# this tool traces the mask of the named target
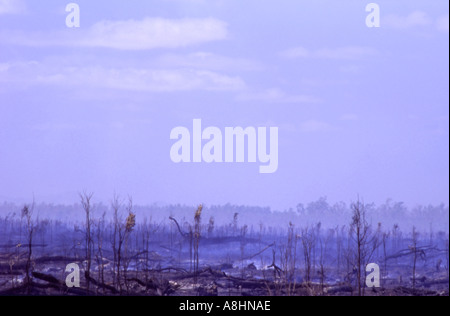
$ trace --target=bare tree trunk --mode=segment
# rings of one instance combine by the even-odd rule
[[[337,275],[340,275],[341,269],[341,253],[342,243],[341,236],[339,231],[339,227],[336,227],[335,232],[336,230],[336,239],[337,257]]]
[[[418,234],[415,227],[413,227],[412,237],[412,241],[413,243],[411,247],[411,249],[413,252],[413,277],[412,275],[413,289],[417,288],[416,287],[416,270],[417,256],[417,252]]]
[[[360,227],[358,224],[357,229],[357,281],[358,291],[358,295],[361,296],[361,253],[361,234]]]
[[[384,265],[384,275],[386,276],[388,275],[387,264],[387,240],[389,236],[389,234],[388,233],[384,233],[383,236],[383,247]]]
[[[35,203],[34,204],[34,200],[31,206],[25,205],[22,211],[22,217],[25,217],[26,221],[27,229],[27,241],[28,245],[27,246],[28,250],[27,255],[27,259],[25,267],[25,280],[27,287],[27,294],[30,295],[31,291],[31,287],[32,279],[31,275],[32,273],[31,269],[32,257],[32,248],[34,228],[32,217],[33,212]]]
[[[121,205],[120,199],[118,195],[114,194],[113,200],[111,202],[111,207],[113,211],[113,224],[112,222],[113,228],[112,239],[111,244],[112,242],[113,260],[113,286],[118,288],[119,284],[119,278],[120,272],[118,267],[120,267],[120,263],[118,263],[118,254],[119,252],[118,245],[120,226],[119,212]]]
[[[126,207],[126,211],[128,212],[128,216],[124,225],[119,223],[118,229],[119,241],[118,251],[117,266],[117,270],[118,274],[117,277],[119,288],[120,294],[122,291],[121,273],[120,272],[122,264],[123,266],[123,278],[124,284],[127,290],[127,294],[129,292],[128,279],[127,281],[128,257],[127,253],[128,237],[130,233],[131,233],[135,225],[135,214],[132,212],[133,208],[133,204],[131,196]],[[125,258],[123,258],[122,250],[125,246]]]
[[[366,247],[374,240],[369,241],[370,227],[366,220],[366,212],[364,203],[360,202],[359,197],[357,202],[352,204],[352,210],[353,212],[351,226],[351,235],[356,243],[356,265],[358,296],[363,296],[362,285],[362,267],[367,255]],[[372,250],[375,251],[376,247]],[[364,274],[365,272],[365,266],[364,268]]]
[[[288,231],[288,260],[287,265],[288,263],[288,296],[289,296],[295,293],[296,283],[296,274],[295,276],[296,268],[297,242],[297,238],[294,226],[290,221]]]
[[[28,251],[26,265],[26,283],[28,286],[28,292],[30,291],[31,281],[31,268],[32,252],[33,232],[33,227],[30,227],[28,238]]]
[[[117,267],[116,265],[117,273],[117,284],[119,288],[119,292],[122,293],[121,273],[121,259],[122,247],[123,239],[120,229],[119,232],[119,240],[117,254]]]
[[[203,209],[203,205],[199,205],[199,206],[195,214],[194,221],[195,222],[194,229],[194,273],[195,277],[194,278],[194,282],[197,283],[197,276],[199,269],[199,243],[201,235],[201,214]]]
[[[321,293],[323,296],[324,292],[324,283],[325,279],[324,262],[324,251],[327,251],[324,248],[323,243],[321,238],[319,236],[320,250],[319,267],[320,269],[319,271],[320,277]],[[324,247],[326,248],[326,246]]]
[[[314,241],[314,237],[310,230],[307,228],[303,229],[302,228],[301,237],[304,257],[305,267],[305,282],[308,283],[311,281],[311,257],[312,249]]]
[[[90,272],[91,268],[92,250],[91,224],[92,220],[91,219],[91,213],[92,209],[91,200],[93,196],[93,193],[88,193],[84,192],[80,193],[80,197],[82,206],[84,210],[86,218],[86,222],[85,224],[86,228],[85,237],[85,244],[86,256],[85,254],[86,262],[86,269],[85,273],[89,276],[86,280],[87,284],[87,293],[90,289]]]
[[[449,278],[449,239],[447,239],[445,244],[446,260],[446,266],[447,278]]]
[[[102,218],[98,221],[97,232],[97,254],[98,274],[98,278],[102,284],[105,284],[104,275],[104,270],[103,249],[103,235],[105,219],[105,213],[103,213]],[[105,293],[105,289],[103,287],[102,290],[103,294]]]

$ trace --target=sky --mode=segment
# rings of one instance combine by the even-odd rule
[[[66,1],[0,0],[0,201],[30,201],[57,203],[75,203],[80,191],[94,192],[96,201],[108,202],[115,193],[132,196],[136,204],[166,203],[197,204],[226,204],[268,206],[275,210],[283,210],[325,196],[331,201],[354,201],[358,195],[379,205],[390,198],[408,205],[449,203],[449,2],[442,0],[379,0],[380,27],[369,28],[366,24],[368,0],[263,1],[259,0],[218,0],[74,1],[80,7],[80,28],[67,28]],[[271,174],[259,174],[259,163],[173,163],[170,157],[172,128],[182,126],[192,129],[193,119],[201,119],[204,127],[279,127],[278,170]]]

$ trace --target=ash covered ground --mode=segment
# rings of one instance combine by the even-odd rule
[[[102,295],[111,296],[130,295],[171,296],[428,296],[449,296],[449,253],[448,233],[441,231],[422,232],[414,228],[410,231],[402,231],[398,224],[387,228],[381,223],[373,225],[364,219],[367,211],[363,205],[355,204],[348,219],[349,224],[328,228],[319,223],[303,226],[289,222],[283,227],[272,227],[268,224],[249,225],[240,223],[239,213],[234,213],[228,224],[217,224],[212,216],[205,218],[202,207],[192,210],[191,217],[178,217],[174,211],[164,222],[138,218],[131,205],[120,205],[111,214],[92,212],[93,206],[84,204],[85,221],[72,222],[68,220],[43,219],[36,216],[36,207],[32,205],[21,208],[19,214],[11,213],[0,218],[0,295]],[[368,273],[365,268],[368,263],[376,263],[380,268],[380,288],[368,288],[365,283]],[[79,267],[80,287],[67,287],[66,279],[72,280],[74,270],[65,270],[69,263]]]

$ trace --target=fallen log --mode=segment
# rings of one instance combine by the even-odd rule
[[[0,296],[5,296],[28,295],[31,293],[32,295],[43,296],[50,294],[37,291],[38,289],[44,290],[49,289],[53,289],[57,291],[60,296],[67,293],[79,296],[85,296],[89,294],[85,289],[75,288],[68,288],[61,282],[53,276],[40,273],[34,271],[32,274],[34,278],[48,283],[42,284],[34,282],[30,282],[29,284],[23,284],[18,287],[11,288],[6,290],[0,291]]]
[[[273,243],[269,245],[262,250],[255,254],[251,256],[244,259],[245,260],[250,260],[259,255],[263,253],[267,250],[274,246],[276,244],[274,243]]]
[[[434,285],[440,285],[444,284],[449,285],[449,278],[443,278],[445,279],[440,279],[432,280],[425,282],[424,282],[421,284],[420,285],[424,287],[430,287]]]
[[[37,279],[42,280],[55,285],[61,286],[64,284],[54,277],[54,276],[41,273],[37,272],[32,272],[32,276]]]
[[[85,278],[91,282],[93,284],[99,288],[105,289],[110,291],[114,294],[119,294],[119,292],[117,289],[110,285],[98,281],[92,277],[91,277],[87,271],[85,271]]]
[[[324,289],[324,293],[332,295],[334,294],[341,293],[351,293],[353,292],[353,288],[351,286],[347,285],[342,285],[340,286],[335,286],[327,288]]]
[[[175,292],[175,290],[171,285],[169,281],[165,280],[160,281],[155,279],[152,279],[147,282],[145,282],[139,279],[135,278],[130,278],[126,280],[135,282],[144,287],[148,290],[152,290],[154,293],[154,295],[162,296],[166,296],[171,294]]]
[[[201,276],[208,273],[209,274],[217,278],[227,277],[227,276],[224,272],[220,272],[212,270],[210,267],[208,267],[197,273],[188,273],[184,275],[174,277],[174,280],[179,280],[192,278]]]
[[[414,253],[418,253],[421,257],[425,257],[427,251],[436,250],[434,251],[439,250],[435,247],[429,246],[426,246],[422,247],[417,247],[415,251],[412,249],[404,249],[399,251],[395,254],[388,256],[384,259],[387,261],[388,260],[395,259],[406,256],[413,255]]]
[[[433,291],[425,290],[421,289],[417,289],[402,287],[398,287],[394,289],[394,291],[397,295],[406,296],[404,295],[413,296],[433,296],[437,295],[437,292]]]
[[[61,296],[68,293],[71,294],[78,296],[82,296],[93,295],[93,292],[89,293],[86,289],[78,288],[69,288],[63,285],[59,286],[56,284],[48,283],[50,284],[40,284],[32,282],[31,284],[31,288],[45,289],[49,289],[52,288],[59,291]],[[37,294],[40,295],[49,295],[47,294]],[[53,293],[52,296],[54,296]]]
[[[169,272],[173,270],[174,271],[187,274],[188,273],[189,273],[188,271],[182,268],[172,267],[168,267],[160,269],[155,269],[143,270],[146,272],[155,273],[159,273],[167,271],[169,271]]]

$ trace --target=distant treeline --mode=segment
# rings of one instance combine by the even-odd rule
[[[307,204],[300,203],[295,207],[283,212],[273,211],[268,207],[242,206],[229,204],[221,205],[205,205],[202,218],[203,224],[207,225],[211,219],[218,225],[233,225],[234,221],[238,220],[240,225],[247,225],[251,229],[257,230],[261,227],[285,228],[291,223],[298,227],[302,227],[319,223],[324,227],[332,228],[339,226],[348,225],[351,215],[350,203],[340,202],[331,205],[325,196]],[[409,209],[403,202],[388,200],[380,205],[366,204],[368,222],[375,226],[380,223],[386,228],[396,225],[400,226],[402,230],[409,230],[414,226],[420,231],[426,232],[435,231],[449,232],[449,207],[443,204],[425,206],[419,205]],[[163,206],[154,204],[146,206],[135,205],[136,221],[139,222],[145,219],[165,224],[169,222],[169,217],[173,216],[182,220],[191,221],[193,213],[197,206],[192,206],[176,204]],[[41,203],[37,201],[35,205],[35,215],[42,219],[50,219],[67,223],[77,223],[84,221],[84,212],[80,203],[75,203],[71,205],[57,205],[49,203]],[[19,218],[23,205],[5,202],[0,205],[0,217]],[[111,205],[103,203],[96,203],[93,209],[93,216],[112,215]],[[95,194],[93,199],[95,204]]]

